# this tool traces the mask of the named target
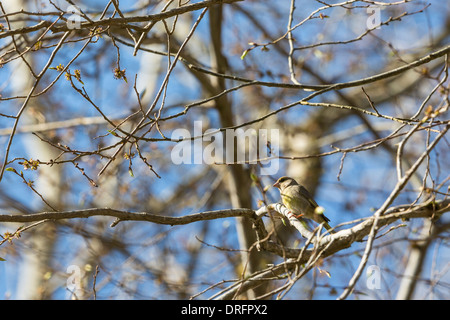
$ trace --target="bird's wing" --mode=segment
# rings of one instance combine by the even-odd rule
[[[318,205],[306,188],[303,188],[305,187],[299,185],[299,191],[308,201],[314,208],[318,207]]]

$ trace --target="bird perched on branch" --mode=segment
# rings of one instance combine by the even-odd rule
[[[323,213],[323,208],[318,205],[307,190],[306,188],[299,184],[294,179],[284,176],[279,178],[273,186],[279,189],[283,204],[298,218],[302,217],[313,220],[318,223],[322,223],[327,230],[331,230],[331,226],[327,223],[330,221]],[[336,233],[332,229],[329,233]]]

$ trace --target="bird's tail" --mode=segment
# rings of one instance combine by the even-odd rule
[[[329,222],[323,222],[323,225],[327,231],[329,231],[330,234],[335,234],[336,232],[337,231],[331,229],[333,228],[327,223]]]
[[[314,220],[319,223],[322,223],[326,230],[329,231],[330,234],[334,234],[337,232],[331,229],[333,228],[327,223],[331,220],[325,216],[322,211],[322,213],[315,213]]]

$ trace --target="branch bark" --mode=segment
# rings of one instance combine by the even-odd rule
[[[113,226],[120,222],[127,221],[144,221],[153,223],[173,226],[176,225],[185,225],[195,222],[227,218],[232,217],[243,217],[252,219],[254,223],[258,222],[267,210],[279,208],[280,204],[272,204],[256,210],[245,208],[208,211],[177,217],[172,217],[154,214],[146,212],[134,212],[117,210],[109,208],[93,208],[78,210],[55,212],[43,212],[26,215],[0,214],[0,222],[7,223],[23,223],[36,222],[46,220],[51,221],[95,217],[111,217],[116,218],[112,225]],[[450,199],[438,201],[428,200],[428,202],[411,207],[407,205],[393,207],[386,211],[385,215],[380,216],[377,225],[378,228],[391,224],[399,219],[428,218],[435,220],[445,213],[450,211]],[[315,244],[321,247],[326,246],[330,241],[334,242],[324,254],[324,258],[340,250],[349,247],[354,241],[361,241],[364,237],[368,235],[374,222],[374,217],[372,216],[352,227],[339,231],[334,234],[318,237],[318,242]],[[297,258],[302,249],[294,249],[283,247],[269,240],[259,243],[262,249],[278,254],[287,258]],[[294,219],[288,217],[295,227]],[[286,211],[280,210],[281,215]]]
[[[244,0],[208,0],[191,4],[163,12],[155,14],[140,16],[121,17],[113,18],[104,18],[100,20],[90,22],[88,21],[80,23],[80,29],[88,30],[95,27],[104,26],[115,26],[122,27],[124,26],[145,31],[144,28],[128,25],[131,23],[147,22],[152,21],[156,22],[190,12],[210,7],[217,4],[221,4],[239,2]],[[30,27],[25,27],[0,33],[0,39],[19,34],[24,34],[34,32],[49,27],[51,23],[47,21],[42,21],[39,23]],[[65,23],[54,26],[51,29],[53,33],[72,31]]]

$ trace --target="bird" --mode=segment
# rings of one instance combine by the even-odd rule
[[[285,176],[278,179],[272,186],[279,189],[283,204],[293,213],[296,218],[305,217],[303,218],[311,219],[318,223],[323,225],[330,233],[335,233],[332,229],[328,222],[330,221],[323,213],[322,209],[316,202],[306,188],[298,183],[292,178]]]

